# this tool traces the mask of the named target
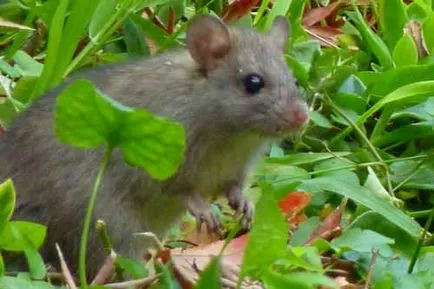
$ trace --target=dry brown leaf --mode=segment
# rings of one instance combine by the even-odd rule
[[[412,37],[416,45],[418,52],[419,59],[421,59],[427,56],[428,54],[428,49],[427,49],[422,30],[421,24],[416,20],[413,19],[409,21],[404,29],[404,33],[406,33]]]
[[[322,223],[311,235],[308,240],[305,244],[308,245],[312,244],[312,242],[316,239],[320,237],[325,239],[329,239],[334,236],[337,234],[335,233],[340,233],[341,228],[340,227],[343,211],[346,203],[345,201],[342,205],[326,217]]]
[[[325,19],[336,12],[340,7],[342,2],[340,1],[336,1],[325,7],[320,7],[314,8],[306,12],[304,16],[303,17],[303,25],[306,27],[310,27],[321,21]]]
[[[36,30],[30,27],[18,24],[5,19],[1,17],[0,18],[0,27],[4,27],[14,29],[25,30],[29,31],[33,31]]]

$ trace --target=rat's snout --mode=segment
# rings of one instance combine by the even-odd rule
[[[304,101],[298,100],[287,104],[281,113],[282,125],[282,129],[285,131],[293,131],[298,129],[304,125],[308,120],[308,109],[307,105]]]

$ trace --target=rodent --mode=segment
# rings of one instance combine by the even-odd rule
[[[212,230],[218,223],[210,209],[207,199],[215,194],[226,195],[231,206],[244,214],[246,223],[252,218],[252,205],[242,197],[241,189],[245,178],[263,154],[269,143],[286,133],[290,133],[306,123],[308,116],[306,103],[298,97],[296,82],[283,57],[289,35],[289,25],[284,17],[276,17],[270,32],[260,33],[251,30],[228,27],[217,18],[209,16],[199,16],[192,19],[187,32],[187,49],[179,49],[153,57],[105,67],[87,72],[78,77],[90,80],[102,91],[125,105],[145,108],[155,114],[182,123],[186,131],[186,145],[185,160],[174,176],[163,182],[155,181],[142,170],[127,166],[118,152],[114,154],[105,175],[93,216],[93,225],[97,219],[103,219],[115,250],[123,255],[141,258],[144,248],[134,245],[133,233],[150,231],[162,237],[169,227],[177,222],[188,208],[200,220],[204,220]],[[102,150],[81,150],[59,143],[53,132],[53,111],[56,94],[48,93],[37,101],[19,117],[0,139],[0,182],[11,177],[17,190],[16,209],[12,219],[34,221],[48,226],[46,242],[41,251],[46,262],[58,264],[55,242],[59,244],[69,265],[76,271],[81,230],[89,195],[102,157]],[[95,272],[106,256],[96,232],[91,230],[87,259],[89,272]]]

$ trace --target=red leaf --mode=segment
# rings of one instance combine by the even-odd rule
[[[308,194],[303,192],[292,192],[279,201],[278,204],[283,213],[288,216],[292,216],[297,214],[305,208],[309,203],[312,197]]]
[[[181,283],[183,289],[191,289],[199,277],[199,274],[204,270],[211,260],[213,256],[218,256],[225,244],[224,240],[203,246],[184,250],[182,249],[174,249],[170,251],[171,261],[173,262],[173,266],[176,279]],[[222,255],[222,275],[231,276],[230,280],[235,283],[237,282],[239,270],[248,238],[247,233],[231,241],[226,247]],[[231,280],[232,277],[235,280]]]
[[[314,240],[320,237],[324,238],[329,239],[328,237],[333,236],[336,231],[340,231],[340,225],[342,217],[343,211],[345,207],[346,202],[345,201],[342,205],[327,216],[322,223],[311,235],[306,243],[307,245],[311,244]]]
[[[337,47],[337,36],[341,35],[343,33],[340,29],[327,26],[319,26],[315,25],[306,29],[306,31],[311,37],[320,41],[322,46],[333,47]]]
[[[241,18],[245,15],[250,12],[252,8],[258,5],[259,1],[260,0],[236,0],[229,5],[225,6],[222,12],[222,17],[223,21],[229,24],[236,22],[237,20]]]
[[[307,27],[310,27],[319,22],[325,19],[329,16],[336,12],[340,7],[341,3],[341,1],[336,1],[325,7],[321,7],[315,8],[307,12],[306,13],[303,18],[303,25]]]

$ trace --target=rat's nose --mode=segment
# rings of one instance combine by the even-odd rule
[[[305,124],[308,120],[308,108],[306,103],[299,101],[295,103],[288,104],[286,109],[282,112],[282,117],[285,123],[284,122],[284,127],[285,127],[291,130],[295,130],[299,128]]]

